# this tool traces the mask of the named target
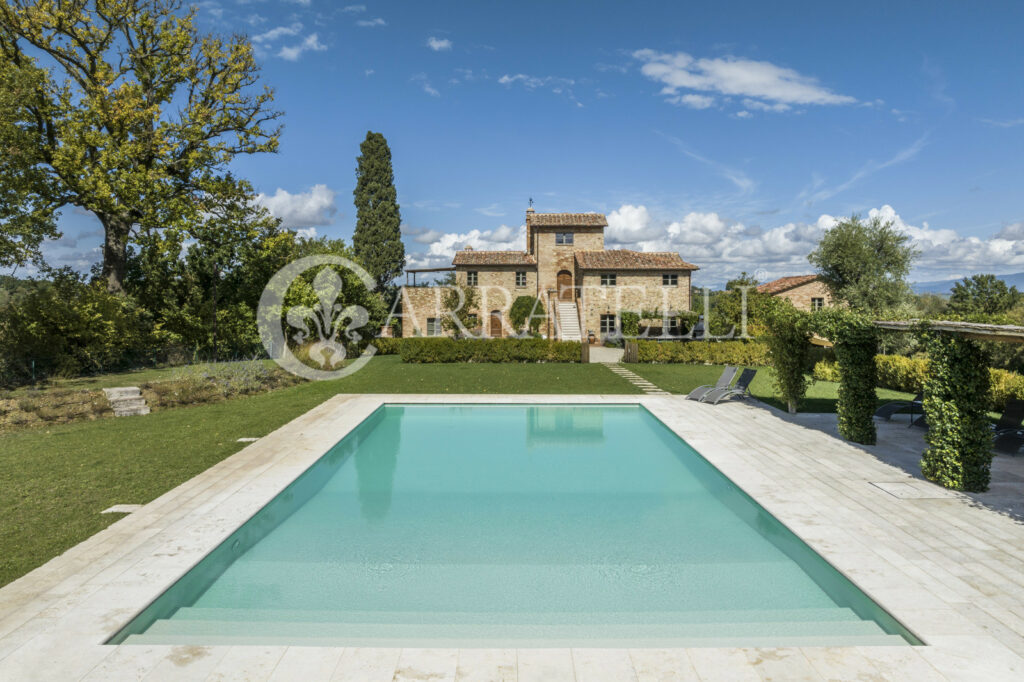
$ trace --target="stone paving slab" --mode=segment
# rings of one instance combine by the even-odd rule
[[[580,396],[338,395],[0,590],[0,680],[176,680],[181,679],[312,680],[684,680],[761,679],[1024,680],[1024,458],[996,458],[992,492],[981,494],[951,493],[922,480],[917,465],[923,447],[920,432],[897,423],[879,424],[879,446],[851,445],[835,437],[835,415],[788,415],[752,402],[712,406],[674,396]],[[385,402],[446,403],[551,403],[642,404],[922,639],[927,646],[886,647],[625,649],[420,649],[257,646],[109,646],[102,643],[374,410]]]

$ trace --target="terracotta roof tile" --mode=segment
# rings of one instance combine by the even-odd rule
[[[530,216],[530,223],[533,227],[556,226],[586,226],[603,227],[608,225],[607,219],[605,215],[600,213],[535,213]]]
[[[819,279],[817,274],[809,274],[808,275],[788,276],[758,285],[756,290],[759,292],[773,295]]]
[[[464,250],[456,252],[452,264],[456,266],[475,265],[525,265],[536,266],[536,261],[535,257],[523,251],[487,251]]]
[[[605,250],[603,251],[577,251],[575,255],[576,261],[581,269],[652,270],[699,270],[698,266],[683,261],[677,252],[640,252],[628,250]]]

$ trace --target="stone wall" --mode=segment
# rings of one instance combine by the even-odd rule
[[[480,310],[474,310],[481,322],[484,335],[489,334],[491,312],[496,310],[501,312],[503,332],[502,337],[513,334],[509,320],[509,310],[518,296],[537,296],[537,271],[531,266],[459,266],[456,271],[456,281],[461,287],[466,287],[466,271],[478,271],[478,288],[480,299]],[[427,332],[427,317],[444,317],[443,295],[451,287],[402,287],[403,337],[425,336]],[[516,271],[526,271],[526,286],[518,287],[514,284]],[[451,334],[447,331],[442,331],[446,336]]]
[[[448,287],[432,286],[428,287],[402,287],[401,291],[402,311],[402,337],[427,336],[427,318],[434,317],[440,318],[443,310],[442,299]]]
[[[503,330],[501,336],[507,336],[513,333],[509,320],[509,311],[516,298],[523,296],[537,297],[537,274],[536,267],[527,265],[509,266],[486,265],[488,266],[457,266],[456,271],[456,282],[465,288],[467,280],[467,272],[474,271],[478,272],[477,285],[480,297],[480,310],[476,311],[483,324],[483,334],[489,334],[491,314],[494,310],[501,312]],[[516,286],[516,272],[526,272],[526,286]]]
[[[595,227],[565,227],[533,227],[534,254],[538,261],[537,270],[538,291],[546,295],[547,290],[556,288],[558,272],[564,270],[575,273],[574,251],[597,251],[604,250],[604,239],[603,228]],[[574,245],[555,245],[556,233],[574,232]]]
[[[625,272],[615,271],[617,282],[616,287],[605,287],[600,284],[601,271],[589,271],[577,274],[577,282],[581,287],[581,315],[583,322],[583,334],[592,331],[600,337],[600,318],[602,314],[618,314],[624,311],[639,312],[649,310],[685,312],[690,310],[690,271],[678,271],[678,285],[673,287],[662,286],[662,272],[644,271]]]
[[[811,298],[823,298],[825,306],[832,305],[832,299],[831,294],[824,282],[818,281],[812,281],[773,295],[777,297],[786,299],[791,301],[796,308],[803,310],[811,311]]]

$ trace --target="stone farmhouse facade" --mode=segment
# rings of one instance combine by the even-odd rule
[[[813,311],[832,304],[832,297],[828,288],[821,280],[818,275],[809,274],[794,276],[784,277],[756,286],[759,292],[789,300],[796,308],[807,311]]]
[[[531,208],[526,211],[526,251],[478,251],[468,247],[455,253],[452,263],[458,287],[477,287],[481,304],[475,312],[480,334],[494,338],[516,334],[509,320],[509,311],[518,296],[531,296],[541,300],[549,319],[540,331],[544,335],[565,340],[580,340],[592,332],[596,338],[619,332],[622,312],[648,313],[647,317],[670,321],[677,315],[690,310],[691,273],[699,268],[671,252],[644,252],[605,248],[604,231],[608,224],[605,215],[598,213],[537,213]],[[402,287],[402,336],[434,336],[449,333],[442,329],[444,287]]]

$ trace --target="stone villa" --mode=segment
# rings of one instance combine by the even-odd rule
[[[832,303],[831,293],[827,287],[820,279],[818,275],[809,274],[784,277],[758,285],[757,290],[762,293],[789,300],[796,308],[807,311],[817,310]]]
[[[480,294],[480,310],[476,312],[480,332],[492,338],[516,334],[509,321],[509,310],[518,296],[539,297],[550,317],[540,332],[563,340],[579,340],[592,332],[597,338],[618,331],[622,312],[642,313],[653,322],[672,325],[676,314],[690,310],[690,280],[697,266],[684,261],[678,253],[605,249],[604,231],[608,224],[605,215],[597,213],[537,213],[531,208],[526,211],[526,251],[479,251],[469,248],[456,252],[451,268],[460,287],[477,287]],[[402,287],[403,336],[437,336],[445,334],[441,324],[444,287]]]

